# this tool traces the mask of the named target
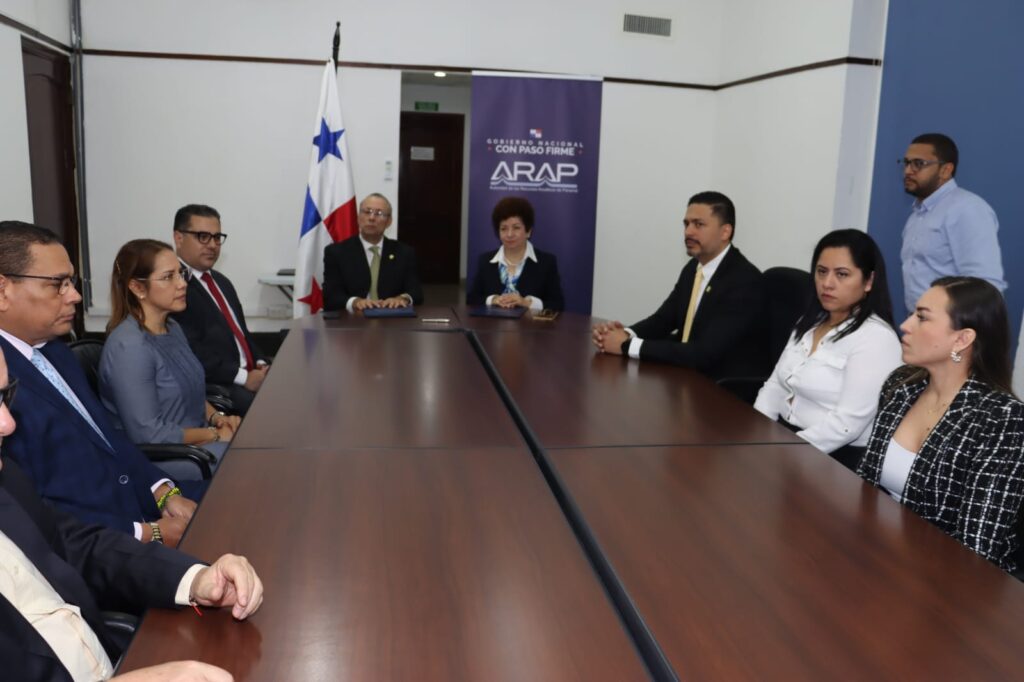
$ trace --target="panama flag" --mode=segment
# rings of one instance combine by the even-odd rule
[[[335,68],[333,61],[328,61],[323,75],[317,119],[315,123],[307,190],[300,234],[294,286],[294,318],[317,313],[322,309],[323,253],[326,246],[354,235],[357,231],[356,204],[347,144],[338,98]]]

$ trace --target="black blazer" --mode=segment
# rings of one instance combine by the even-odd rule
[[[961,388],[945,413],[926,438],[913,464],[905,487],[903,504],[982,556],[1011,572],[1017,568],[1015,553],[1019,545],[1017,522],[1024,498],[1024,403],[971,377]],[[928,380],[905,383],[913,368],[905,366],[894,371],[883,385],[879,408],[865,454],[857,472],[870,483],[880,486],[882,465],[888,445],[903,418],[927,386]]]
[[[101,620],[100,609],[138,611],[146,606],[174,608],[174,597],[179,582],[189,567],[200,562],[184,554],[155,543],[141,543],[125,534],[81,523],[71,516],[49,507],[35,494],[31,484],[15,463],[4,458],[0,479],[0,530],[14,542],[67,603],[80,607],[83,617],[96,633],[114,664],[120,654]],[[4,679],[31,681],[42,680],[71,680],[70,676],[48,644],[8,600],[0,595],[0,661]]]
[[[522,271],[516,288],[523,297],[531,296],[541,299],[544,308],[561,311],[564,307],[564,298],[561,286],[556,257],[552,254],[535,248],[536,262],[525,258]],[[499,264],[490,262],[498,251],[496,250],[481,255],[478,260],[477,269],[471,286],[467,293],[467,303],[471,305],[485,304],[487,296],[503,294],[504,288],[500,279]]]
[[[232,385],[240,367],[240,358],[234,335],[220,309],[198,279],[192,277],[187,286],[187,310],[171,315],[181,326],[192,350],[204,367],[207,383],[226,385]],[[238,296],[230,280],[216,270],[210,270],[211,274],[233,312],[256,360],[268,360],[259,348],[248,329]]]
[[[338,243],[327,246],[324,251],[324,284],[323,289],[325,310],[343,310],[351,297],[365,298],[369,295],[370,281],[370,268],[360,239],[357,235]],[[382,299],[398,296],[404,293],[411,296],[415,305],[423,304],[423,293],[418,277],[414,248],[385,237],[382,241],[381,260],[378,283],[378,297]]]
[[[767,376],[771,370],[765,335],[765,303],[760,271],[744,257],[737,247],[731,246],[721,262],[703,295],[693,322],[689,342],[680,343],[698,260],[692,259],[684,266],[673,290],[654,314],[630,327],[643,341],[640,353],[641,359],[658,361],[694,368],[716,380],[724,377]]]

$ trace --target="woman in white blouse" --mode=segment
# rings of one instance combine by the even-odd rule
[[[863,456],[877,408],[881,387],[888,375],[901,364],[901,346],[895,331],[883,257],[873,239],[864,232],[849,229],[833,231],[822,238],[813,252],[812,269],[816,295],[794,327],[794,331],[773,372],[759,392],[755,405],[757,410],[794,430],[799,436],[854,471]]]

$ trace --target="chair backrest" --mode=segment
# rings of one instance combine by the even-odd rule
[[[778,361],[796,322],[804,311],[812,292],[812,279],[810,273],[799,269],[787,267],[774,267],[763,271],[762,280],[765,288],[769,306],[768,323],[768,345],[772,368]]]
[[[98,395],[98,375],[101,356],[104,342],[97,339],[81,339],[70,343],[69,347],[75,356],[80,366],[84,372],[93,391]]]

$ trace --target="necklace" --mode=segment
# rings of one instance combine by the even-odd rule
[[[937,402],[935,406],[926,409],[926,413],[931,424],[925,429],[925,437],[927,437],[941,419],[949,405],[953,401],[949,401],[941,402]],[[939,414],[937,418],[933,418],[935,414]]]

